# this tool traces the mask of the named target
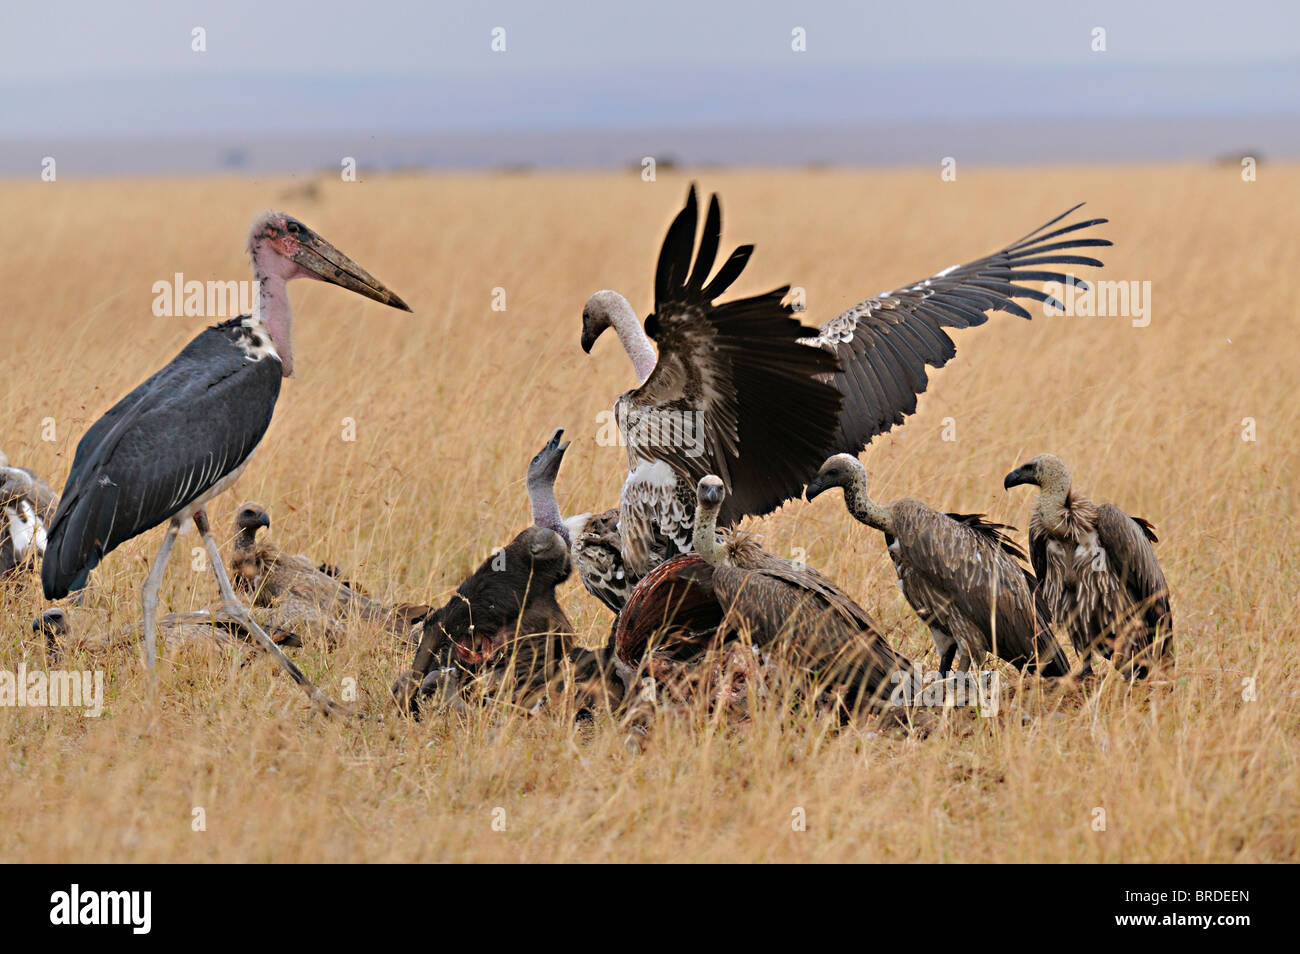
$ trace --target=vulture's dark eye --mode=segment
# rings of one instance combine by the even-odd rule
[[[292,234],[300,234],[303,230],[301,225],[295,221],[290,221],[287,226],[288,231]]]

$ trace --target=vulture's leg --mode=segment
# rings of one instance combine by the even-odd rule
[[[158,593],[173,546],[180,527],[180,520],[174,517],[169,523],[161,546],[143,585],[142,597],[144,620],[145,660],[148,671],[154,669],[156,662],[156,614]]]
[[[939,673],[940,679],[945,679],[951,668],[958,649],[955,639],[943,649],[939,665]]]
[[[270,654],[307,694],[310,699],[327,713],[334,711],[348,712],[346,708],[333,701],[312,683],[295,663],[287,657],[254,620],[249,612],[237,599],[225,570],[216,542],[211,533],[205,512],[201,508],[193,513],[194,524],[202,536],[207,553],[223,599],[223,608],[253,635],[263,650]]]

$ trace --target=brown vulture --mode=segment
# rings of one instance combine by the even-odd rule
[[[726,528],[746,515],[764,515],[798,495],[826,458],[836,452],[859,453],[874,437],[899,424],[916,409],[917,396],[927,389],[929,368],[942,368],[956,353],[946,329],[981,325],[990,311],[1005,311],[1029,320],[1030,312],[1016,300],[1025,298],[1059,308],[1057,300],[1026,281],[1084,285],[1061,268],[1103,264],[1071,250],[1111,245],[1109,241],[1078,234],[1107,220],[1092,219],[1056,226],[1079,205],[996,252],[854,305],[816,329],[803,327],[784,300],[788,286],[754,297],[722,303],[716,301],[740,276],[754,247],[738,247],[710,279],[720,242],[721,218],[717,195],[712,196],[696,252],[697,204],[694,186],[662,244],[656,273],[654,310],[641,326],[631,305],[617,291],[594,293],[584,306],[581,345],[588,352],[603,330],[613,327],[633,364],[640,386],[619,396],[614,415],[628,449],[629,467],[621,498],[619,528],[626,571],[634,582],[665,558],[690,549],[695,483],[708,473],[721,477],[727,492],[719,521]]]
[[[1005,476],[1004,488],[1030,483],[1040,489],[1029,527],[1030,557],[1037,579],[1036,597],[1047,615],[1068,634],[1082,661],[1081,673],[1090,672],[1094,652],[1108,659],[1126,676],[1146,677],[1153,668],[1174,667],[1173,627],[1169,591],[1152,544],[1158,541],[1152,525],[1144,519],[1132,517],[1112,504],[1097,505],[1072,488],[1070,474],[1059,457],[1043,453]]]
[[[257,540],[258,531],[271,525],[266,509],[254,502],[244,502],[237,510],[235,520],[237,531],[229,568],[235,591],[246,594],[255,607],[275,607],[282,628],[319,633],[333,647],[346,636],[348,622],[353,618],[380,623],[395,636],[412,637],[412,628],[430,609],[426,606],[404,603],[390,607],[365,595],[337,578],[337,572],[328,573],[307,556],[284,553],[275,544]]]
[[[670,559],[651,571],[634,589],[616,625],[615,650],[622,675],[635,671],[648,652],[646,668],[652,675],[676,662],[693,660],[703,651],[723,649],[731,640],[744,636],[754,646],[795,669],[795,674],[813,680],[822,699],[834,699],[844,715],[885,706],[898,687],[911,685],[915,675],[911,662],[891,649],[872,617],[833,583],[809,566],[765,553],[751,534],[733,531],[719,542],[716,523],[725,501],[725,486],[717,475],[707,475],[699,481],[693,525],[694,551]]]
[[[0,451],[0,581],[12,576],[25,566],[34,566],[37,558],[44,553],[47,541],[46,530],[57,509],[59,498],[49,485],[32,471],[26,468],[11,466],[6,455]]]
[[[1034,577],[1020,562],[1026,555],[1005,534],[1015,528],[987,521],[979,514],[941,513],[915,499],[905,498],[884,506],[870,499],[866,470],[855,456],[843,454],[831,456],[805,490],[809,501],[831,487],[842,487],[847,511],[860,522],[882,532],[904,596],[931,633],[940,656],[940,676],[945,676],[956,658],[958,671],[980,663],[989,652],[1020,668],[1046,676],[1059,677],[1069,674],[1068,660],[1036,608],[1033,596]]]

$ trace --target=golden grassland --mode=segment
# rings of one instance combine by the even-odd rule
[[[934,377],[915,417],[864,453],[875,491],[1026,525],[1031,493],[1002,491],[1001,476],[1037,451],[1061,454],[1083,490],[1156,522],[1179,634],[1177,677],[1153,685],[1013,686],[995,719],[951,711],[924,740],[845,730],[765,705],[740,728],[689,717],[664,722],[639,757],[626,752],[621,729],[606,717],[585,737],[558,718],[491,711],[406,722],[395,717],[388,689],[411,652],[364,626],[332,654],[311,645],[290,652],[331,695],[353,678],[367,721],[323,720],[273,664],[224,646],[170,648],[152,686],[135,649],[67,659],[66,667],[107,670],[106,714],[93,720],[73,710],[0,709],[0,860],[11,861],[1258,861],[1296,860],[1300,838],[1300,649],[1296,623],[1297,327],[1287,281],[1300,270],[1298,169],[1264,165],[1257,182],[1243,184],[1235,167],[1166,166],[976,170],[944,184],[935,171],[699,171],[701,189],[723,194],[724,244],[758,244],[740,293],[791,283],[806,288],[809,318],[819,323],[857,300],[991,250],[1083,199],[1088,213],[1108,216],[1105,278],[1152,282],[1151,325],[1136,329],[1128,318],[994,316],[984,328],[954,333],[959,357]],[[612,337],[586,356],[578,348],[580,307],[593,289],[620,288],[645,313],[659,241],[690,180],[674,172],[647,184],[632,174],[399,176],[330,184],[313,201],[280,199],[289,179],[0,183],[0,280],[4,310],[1,449],[60,487],[88,423],[180,349],[204,321],[151,315],[155,280],[249,278],[243,243],[252,214],[269,205],[297,214],[401,294],[416,312],[407,316],[317,283],[294,283],[296,376],[286,384],[270,431],[237,487],[210,508],[225,540],[239,500],[264,502],[281,546],[344,566],[376,596],[439,602],[473,566],[529,522],[523,468],[556,425],[574,439],[558,485],[565,512],[605,509],[618,499],[623,451],[596,444],[597,417],[633,379]],[[854,523],[833,493],[811,505],[799,500],[753,525],[778,554],[800,549],[879,617],[900,649],[933,669],[935,649],[897,590],[880,536]],[[158,530],[119,548],[96,573],[87,601],[123,626],[139,614],[139,586],[159,541]],[[43,606],[37,586],[3,593],[0,668],[43,667],[43,647],[28,625]],[[183,538],[163,591],[165,608],[198,609],[217,596],[210,574],[193,571]],[[609,615],[572,580],[561,592],[585,644],[603,639]],[[507,311],[492,311],[493,289],[505,288]],[[1257,440],[1243,441],[1243,418],[1254,419]]]

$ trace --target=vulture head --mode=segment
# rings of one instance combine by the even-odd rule
[[[1028,484],[1037,486],[1044,490],[1062,492],[1068,491],[1070,484],[1069,474],[1063,462],[1056,456],[1049,454],[1037,455],[1004,477],[1004,489],[1009,489],[1015,486]]]
[[[557,428],[545,446],[532,458],[527,471],[527,484],[530,491],[536,487],[548,486],[553,487],[565,452],[570,445],[569,441],[561,441],[564,432],[564,428]]]
[[[270,518],[264,507],[254,502],[249,501],[241,504],[237,511],[235,521],[239,534],[235,546],[242,548],[251,548],[254,544],[257,530],[270,527]]]
[[[610,290],[601,290],[590,296],[583,308],[581,346],[584,352],[589,354],[595,342],[606,329],[612,326],[617,328],[631,322],[634,326],[637,320],[635,312],[627,299],[617,292]]]
[[[33,633],[45,635],[48,641],[58,637],[66,637],[70,631],[70,623],[66,613],[63,609],[53,608],[45,611],[31,622]]]
[[[814,478],[808,484],[805,490],[805,499],[811,501],[828,489],[841,486],[846,492],[852,487],[859,484],[864,491],[867,483],[866,472],[860,461],[855,456],[842,453],[831,457],[823,464]]]
[[[728,562],[726,547],[717,540],[716,523],[718,515],[726,496],[725,486],[722,480],[715,475],[706,475],[697,483],[696,508],[693,532],[693,547],[700,557],[713,566],[723,565]]]

